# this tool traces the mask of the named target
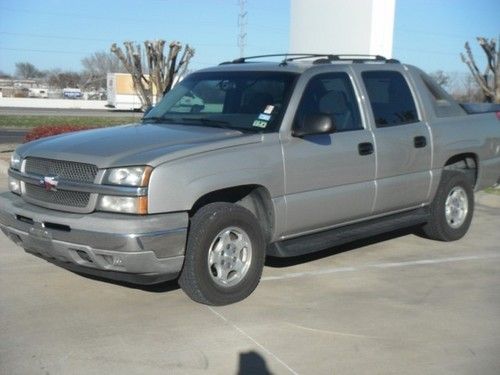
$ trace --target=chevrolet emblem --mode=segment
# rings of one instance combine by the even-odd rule
[[[46,191],[57,191],[58,179],[58,177],[56,176],[45,176],[40,182],[44,187]]]

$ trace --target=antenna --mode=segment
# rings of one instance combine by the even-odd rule
[[[239,8],[240,8],[238,16],[238,24],[239,32],[237,42],[240,52],[240,57],[243,57],[246,44],[246,40],[247,32],[246,34],[247,18],[248,13],[245,8],[246,6],[247,0],[239,0]]]

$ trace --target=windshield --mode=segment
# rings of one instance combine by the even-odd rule
[[[188,125],[209,126],[236,129],[243,131],[260,132],[271,132],[277,130],[287,104],[296,75],[291,73],[273,72],[254,72],[217,72],[195,73],[190,75],[171,90],[164,97],[144,118],[143,122],[152,122],[173,123],[181,125]]]

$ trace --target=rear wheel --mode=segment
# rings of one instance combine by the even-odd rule
[[[460,239],[465,235],[469,228],[473,216],[474,204],[474,195],[472,186],[469,179],[463,172],[444,170],[442,174],[441,181],[438,190],[430,208],[430,218],[427,224],[424,225],[423,230],[424,234],[429,238],[444,241],[451,241]]]
[[[179,282],[184,291],[195,301],[211,305],[225,305],[239,301],[251,294],[258,284],[263,270],[265,251],[265,243],[260,226],[255,216],[248,210],[238,205],[227,203],[213,203],[202,208],[192,217],[184,265]]]

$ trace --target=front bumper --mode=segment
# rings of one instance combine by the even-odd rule
[[[141,284],[151,284],[176,278],[181,270],[183,264],[188,222],[188,216],[186,212],[140,216],[97,212],[88,214],[67,213],[40,207],[28,203],[16,195],[8,192],[0,194],[0,228],[10,239],[30,253],[34,254],[54,263],[74,271],[111,279]]]

